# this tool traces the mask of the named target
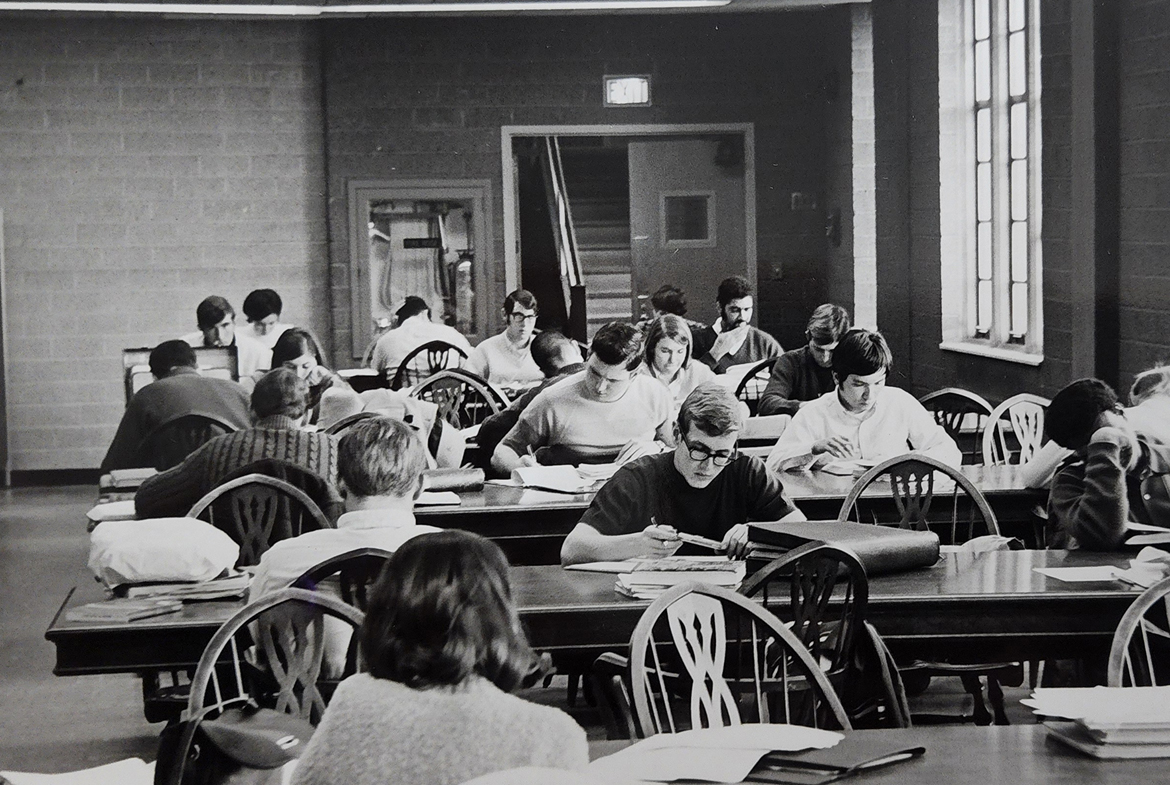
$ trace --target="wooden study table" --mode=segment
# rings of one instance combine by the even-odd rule
[[[934,567],[871,579],[868,616],[898,656],[974,661],[1040,659],[1106,652],[1118,621],[1139,591],[1120,582],[1066,583],[1032,572],[1035,566],[1127,565],[1127,555],[1055,551],[1004,551],[969,557],[946,555]],[[56,647],[56,675],[75,675],[192,667],[216,628],[242,605],[242,601],[190,603],[179,613],[128,623],[67,622],[66,609],[102,597],[99,587],[90,579],[70,593],[45,634]],[[584,654],[606,650],[625,650],[634,626],[648,603],[622,597],[615,592],[613,574],[567,571],[555,566],[512,567],[513,594],[532,646],[543,651]]]

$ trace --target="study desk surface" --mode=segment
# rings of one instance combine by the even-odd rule
[[[1126,555],[1057,551],[992,552],[974,557],[946,555],[934,567],[874,578],[870,585],[868,616],[898,656],[956,661],[998,659],[1013,660],[1098,654],[1107,650],[1117,622],[1138,591],[1119,582],[1065,583],[1033,572],[1036,566],[1124,565]],[[192,666],[217,627],[241,606],[239,602],[191,603],[179,613],[127,623],[70,622],[65,619],[66,609],[100,598],[100,590],[92,580],[83,581],[66,599],[45,635],[57,648],[57,675],[137,671]],[[623,650],[647,602],[628,599],[614,592],[615,575],[562,570],[559,566],[512,567],[513,594],[531,642],[536,649],[555,651]],[[773,609],[784,617],[784,602],[778,602]]]

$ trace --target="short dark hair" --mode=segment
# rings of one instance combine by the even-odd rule
[[[680,289],[672,285],[668,284],[659,288],[651,297],[651,304],[658,312],[673,314],[679,316],[685,316],[687,309],[687,302],[685,293]]]
[[[149,365],[151,373],[158,379],[166,378],[176,368],[198,368],[196,352],[185,340],[175,339],[162,342],[152,349],[149,356]]]
[[[506,558],[497,544],[473,533],[454,529],[417,536],[404,543],[389,559],[369,597],[368,608],[359,635],[369,674],[376,678],[391,680],[415,689],[459,685],[476,674],[509,693],[537,673],[538,659],[525,639],[511,595]]]
[[[545,377],[550,378],[556,375],[564,364],[563,360],[566,352],[573,344],[572,340],[555,330],[546,330],[533,337],[530,347],[532,358]]]
[[[722,436],[743,428],[741,403],[726,386],[717,382],[706,382],[695,387],[683,402],[679,411],[678,422],[680,432],[684,435],[688,433],[691,423],[707,436]]]
[[[751,286],[747,279],[741,276],[736,275],[724,279],[719,285],[717,293],[717,299],[718,305],[722,308],[733,300],[744,298],[752,295],[753,291]]]
[[[224,297],[214,295],[206,298],[198,305],[196,310],[197,324],[200,330],[208,330],[221,322],[228,316],[235,317],[235,311],[229,302]]]
[[[832,370],[836,377],[838,384],[842,384],[849,375],[867,376],[892,366],[892,352],[880,332],[857,328],[844,333],[832,355]]]
[[[278,293],[271,289],[257,289],[248,294],[242,304],[242,309],[248,321],[259,321],[273,314],[279,317],[282,312],[282,301]]]
[[[429,307],[423,298],[414,295],[410,295],[405,298],[404,303],[400,306],[395,315],[398,323],[400,324],[407,319],[422,313],[431,311]]]
[[[595,335],[591,343],[591,353],[597,356],[602,363],[613,366],[625,365],[626,370],[635,370],[642,361],[643,353],[643,337],[640,331],[630,324],[622,322],[611,322],[602,326]]]
[[[1083,378],[1070,383],[1054,396],[1045,414],[1045,429],[1050,439],[1066,449],[1077,450],[1089,442],[1101,414],[1108,411],[1121,411],[1120,403],[1115,391],[1106,383],[1096,378]]]
[[[282,415],[295,419],[304,416],[307,406],[309,392],[307,382],[299,378],[295,372],[287,368],[279,367],[268,371],[256,384],[251,395],[251,409],[257,417],[261,419],[276,415]]]
[[[284,362],[295,360],[306,354],[311,355],[315,358],[318,364],[323,364],[323,358],[316,342],[311,333],[302,328],[289,328],[280,335],[273,347],[271,361],[272,368],[280,367]]]
[[[809,338],[819,344],[828,344],[838,342],[851,326],[850,316],[844,308],[835,304],[825,303],[817,307],[812,313],[806,327],[806,332]]]
[[[645,340],[645,364],[653,370],[653,358],[657,345],[664,339],[671,339],[687,347],[682,366],[687,369],[692,358],[692,347],[693,343],[690,328],[682,317],[672,314],[665,314],[652,321],[646,331]]]
[[[518,303],[523,307],[534,311],[538,311],[538,305],[536,297],[530,292],[524,289],[517,289],[507,295],[503,303],[503,310],[505,314],[511,314],[513,311],[513,306]]]
[[[340,439],[338,451],[338,475],[348,492],[361,497],[395,496],[402,497],[416,493],[421,486],[421,476],[427,465],[425,450],[418,434],[411,427],[396,419],[380,416],[366,419],[350,427]]]

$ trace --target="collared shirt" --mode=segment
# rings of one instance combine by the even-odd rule
[[[506,331],[485,339],[471,352],[466,365],[467,369],[492,383],[507,387],[523,387],[543,380],[543,374],[533,359],[531,353],[531,339],[523,345],[516,345],[509,340]]]
[[[253,378],[258,371],[265,371],[271,369],[271,349],[264,346],[256,339],[237,331],[232,344],[237,350],[238,376],[240,383],[250,390],[254,383]],[[180,337],[194,348],[202,348],[206,346],[203,333],[199,330]]]
[[[371,361],[371,368],[392,374],[413,350],[432,341],[441,340],[456,346],[463,350],[466,354],[470,354],[471,348],[466,338],[451,326],[432,322],[425,313],[410,318],[381,337],[375,346]]]
[[[697,361],[692,357],[685,368],[680,368],[671,380],[666,382],[659,378],[647,362],[643,362],[638,368],[636,373],[647,376],[665,385],[671,395],[674,402],[674,409],[676,413],[688,395],[699,385],[716,379],[715,373],[706,365]]]

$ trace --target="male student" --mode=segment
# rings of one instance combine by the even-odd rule
[[[523,289],[519,289],[507,294],[502,308],[507,327],[503,332],[487,338],[472,350],[466,364],[467,369],[493,383],[507,388],[524,387],[540,382],[544,377],[533,356],[532,345],[538,311],[537,300],[533,294]]]
[[[274,289],[255,289],[247,295],[242,305],[242,309],[251,329],[250,336],[270,351],[282,334],[294,325],[280,322],[283,306],[282,299]]]
[[[881,333],[855,328],[844,335],[832,353],[832,371],[836,387],[799,409],[767,458],[767,465],[774,470],[822,464],[834,459],[860,459],[878,461],[913,451],[923,453],[955,467],[960,465],[961,453],[954,441],[915,398],[904,390],[885,386],[893,355]]]
[[[134,395],[124,413],[114,438],[101,465],[101,471],[151,466],[152,457],[140,452],[144,439],[157,427],[178,417],[189,414],[200,414],[215,417],[238,429],[250,427],[249,395],[240,385],[225,379],[206,377],[199,374],[195,351],[186,341],[176,339],[162,342],[150,352],[149,365],[155,380]]]
[[[254,339],[235,331],[236,314],[233,307],[225,298],[213,295],[206,298],[197,306],[196,312],[198,331],[183,335],[182,339],[194,347],[220,347],[235,346],[237,350],[238,377],[246,387],[250,387],[252,377],[258,371],[269,369],[271,362],[271,351]]]
[[[840,339],[850,327],[850,317],[845,308],[832,304],[822,304],[814,310],[806,326],[806,345],[781,355],[773,367],[770,379],[760,398],[757,411],[759,415],[794,414],[804,405],[835,388],[832,373],[832,353]]]
[[[680,531],[720,541],[729,555],[740,558],[747,550],[747,520],[805,520],[803,515],[785,495],[780,479],[757,458],[739,453],[735,444],[742,425],[741,407],[732,393],[714,381],[699,385],[684,401],[673,429],[677,444],[673,451],[643,457],[622,466],[597,494],[585,514],[563,543],[561,554],[562,564],[617,560],[634,557],[661,557],[671,555],[681,546]]]
[[[732,276],[722,281],[718,287],[717,300],[721,315],[713,326],[704,329],[693,339],[696,346],[711,348],[697,357],[719,373],[723,373],[732,366],[755,363],[771,357],[778,357],[784,350],[774,337],[750,324],[754,309],[754,302],[751,285],[742,276]]]
[[[1098,379],[1078,379],[1056,394],[1046,412],[1045,428],[1052,441],[1074,452],[1057,471],[1049,495],[1048,546],[1059,548],[1077,547],[1090,550],[1114,550],[1124,544],[1131,521],[1170,529],[1170,446],[1134,430],[1111,387]]]
[[[670,422],[672,406],[670,394],[664,385],[635,371],[642,359],[643,341],[641,333],[629,323],[611,322],[600,328],[594,337],[585,370],[548,387],[537,395],[492,454],[492,467],[506,474],[518,466],[540,463],[598,463],[628,460],[650,451],[659,452],[664,446],[657,441],[673,444]]]
[[[378,340],[375,346],[371,361],[371,367],[386,374],[392,379],[401,363],[417,348],[433,341],[443,341],[459,348],[466,354],[472,350],[465,337],[452,327],[431,321],[431,311],[425,300],[413,295],[407,297],[396,313],[396,326]]]

